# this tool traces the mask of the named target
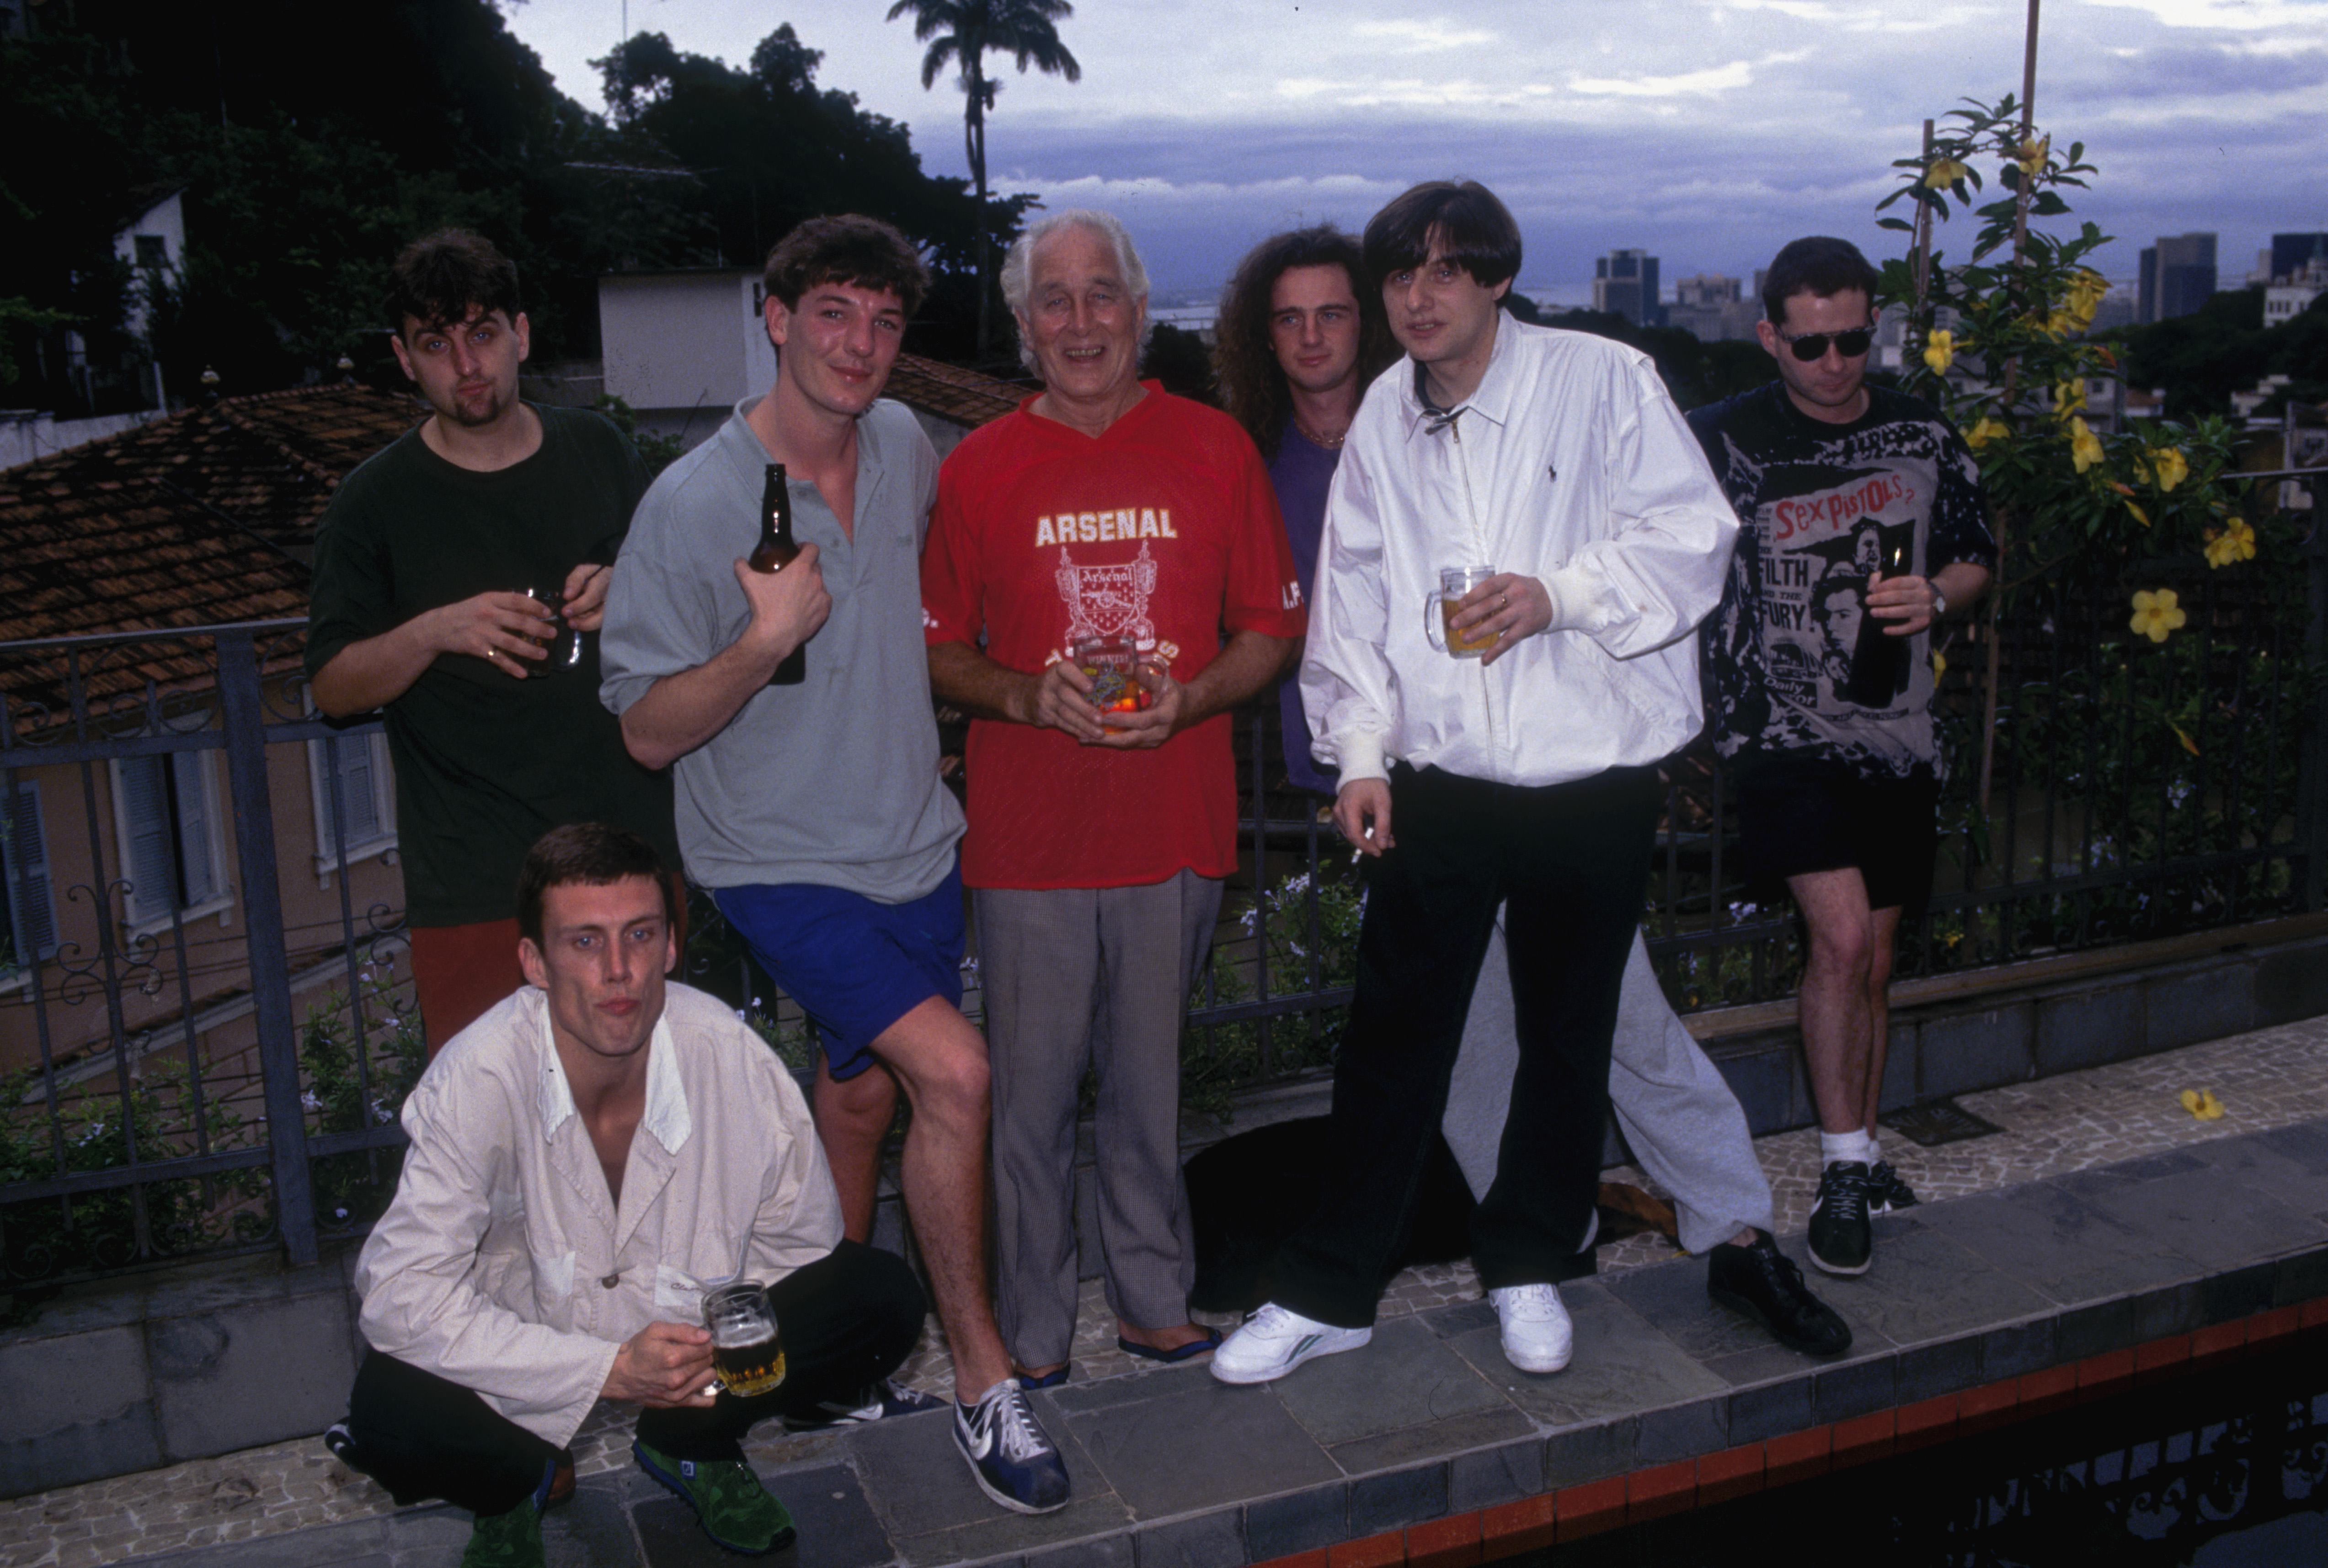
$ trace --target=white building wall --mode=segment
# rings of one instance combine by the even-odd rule
[[[649,413],[699,416],[691,422],[701,435],[717,428],[735,403],[765,389],[773,380],[775,359],[763,324],[758,297],[759,272],[739,271],[618,275],[600,278],[599,301],[605,392],[628,403],[645,420]]]

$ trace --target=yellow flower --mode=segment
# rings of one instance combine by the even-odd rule
[[[2186,624],[2188,614],[2177,606],[2177,593],[2169,587],[2154,591],[2136,591],[2132,597],[2134,614],[2129,629],[2148,636],[2154,642],[2163,643],[2170,634]]]
[[[2066,419],[2087,405],[2083,379],[2070,378],[2055,383],[2052,389],[2053,411],[2057,419]]]
[[[1953,334],[1949,330],[1936,330],[1929,334],[1923,356],[1926,364],[1934,375],[1945,375],[1952,362],[1954,355]]]
[[[2178,447],[2152,447],[2136,463],[2137,475],[2146,481],[2154,479],[2162,493],[2172,492],[2188,474],[2187,460]]]
[[[2109,286],[2107,279],[2089,268],[2079,271],[2069,283],[2065,314],[2070,316],[2075,330],[2082,330],[2089,325],[2100,302],[2107,296]]]
[[[1925,187],[1937,190],[1948,189],[1965,178],[1969,171],[1965,163],[1950,158],[1943,157],[1936,160],[1930,166],[1923,181]]]
[[[1944,678],[1948,663],[1943,653],[1935,651],[1931,657],[1934,681],[1936,685]]]
[[[2143,508],[2130,500],[2126,503],[2127,509],[2141,525],[2146,529],[2151,526],[2151,521]]]
[[[2220,1120],[2225,1113],[2225,1107],[2210,1089],[2185,1089],[2179,1096],[2179,1102],[2194,1118],[2204,1121]]]
[[[1967,446],[1977,450],[1988,442],[2010,435],[2008,427],[1995,418],[1984,417],[1965,436]]]
[[[2050,151],[2050,136],[2039,140],[2024,140],[2020,144],[2018,162],[2024,174],[2033,177],[2044,168]]]
[[[2211,568],[2220,568],[2237,561],[2254,559],[2257,553],[2255,535],[2251,525],[2244,520],[2233,520],[2224,531],[2210,530],[2204,555]]]
[[[2089,428],[2081,418],[2072,418],[2070,422],[2071,427],[2072,454],[2076,472],[2082,475],[2090,467],[2104,460],[2104,450],[2100,440]]]

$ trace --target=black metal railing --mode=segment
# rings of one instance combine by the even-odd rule
[[[403,1138],[393,1114],[419,1065],[384,767],[347,748],[371,746],[379,723],[336,727],[309,713],[299,661],[304,624],[289,621],[0,645],[0,844],[6,847],[8,925],[0,960],[0,1288],[17,1291],[196,1253],[278,1247],[296,1262],[369,1225],[391,1192]],[[1949,648],[1940,708],[1950,761],[1940,881],[1929,911],[1902,937],[1899,973],[1935,973],[2323,908],[2328,841],[2328,542],[2317,476],[2299,559],[2215,572],[2201,562],[2170,563],[2145,583],[2178,587],[2187,619],[2163,644],[2130,636],[2122,585],[2015,595],[2001,624],[1991,792],[1979,801],[1989,649],[1977,639]],[[1324,1066],[1349,1000],[1362,883],[1315,798],[1287,784],[1273,701],[1237,720],[1244,850],[1212,961],[1191,999],[1184,1079],[1195,1103]],[[1669,764],[1666,813],[1645,880],[1645,923],[1670,996],[1685,1011],[1787,996],[1798,962],[1792,917],[1751,903],[1740,879],[1720,759],[1700,746]],[[801,1033],[799,1017],[720,936],[716,910],[696,900],[687,977],[763,1017],[772,1037]]]
[[[0,644],[0,813],[8,819],[8,944],[0,964],[0,1260],[12,1290],[202,1253],[281,1247],[295,1263],[314,1261],[322,1239],[376,1215],[403,1139],[386,1103],[413,1068],[417,1035],[389,975],[401,949],[401,892],[391,877],[359,908],[352,887],[367,851],[348,840],[352,807],[331,747],[369,742],[379,722],[342,730],[307,714],[299,657],[305,623],[281,622]],[[290,916],[283,895],[307,868],[281,855],[277,826],[305,820],[314,873]],[[380,1189],[379,1199],[316,1211],[317,1183]],[[295,995],[307,998],[306,1020],[294,1021]]]

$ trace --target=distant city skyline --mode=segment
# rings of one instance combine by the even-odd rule
[[[1473,176],[1494,187],[1519,217],[1526,244],[1523,288],[1562,304],[1590,305],[1594,258],[1633,248],[1660,258],[1666,277],[1711,272],[1747,279],[1789,238],[1821,231],[1852,239],[1877,260],[1904,253],[1906,237],[1878,228],[1873,204],[1894,186],[1891,161],[1917,152],[1920,117],[2019,90],[2024,5],[2009,0],[1939,0],[1911,12],[1819,0],[1669,0],[1648,29],[1635,7],[1471,0],[1425,14],[1375,0],[1259,13],[1227,0],[1185,0],[1161,38],[1152,11],[1084,0],[1059,32],[1084,68],[1079,85],[988,62],[1002,89],[988,127],[996,188],[1036,191],[1048,208],[1102,206],[1126,221],[1161,293],[1216,290],[1238,254],[1269,231],[1322,220],[1353,228],[1416,179]],[[2237,284],[2275,233],[2328,229],[2317,172],[2328,159],[2328,12],[2316,0],[2051,0],[2039,50],[2038,123],[2061,144],[2079,139],[2100,171],[2090,192],[2069,191],[2075,216],[2116,237],[2094,259],[2114,282],[2137,279],[2140,250],[2163,235],[2216,232],[2226,280]],[[601,107],[591,66],[629,28],[665,33],[678,48],[740,63],[783,21],[825,57],[817,80],[908,127],[927,170],[963,174],[960,91],[946,79],[925,93],[909,23],[886,23],[880,0],[804,0],[783,8],[725,0],[527,0],[504,14],[572,97]],[[1960,211],[1938,235],[1950,259],[1967,253],[1977,221]]]

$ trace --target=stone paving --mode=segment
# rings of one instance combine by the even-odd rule
[[[1196,1366],[1158,1368],[1119,1351],[1096,1281],[1085,1286],[1072,1382],[1036,1400],[1078,1484],[1075,1503],[1044,1520],[1002,1516],[972,1489],[941,1418],[918,1417],[840,1435],[761,1438],[749,1451],[801,1521],[798,1568],[868,1568],[1001,1557],[1069,1568],[1154,1562],[1175,1568],[1228,1568],[1556,1486],[1906,1401],[1912,1387],[1952,1388],[2328,1291],[2328,1017],[1960,1098],[2000,1133],[1928,1150],[1887,1133],[1883,1151],[1928,1203],[1879,1223],[1879,1266],[1862,1280],[1816,1282],[1859,1337],[1851,1357],[1825,1366],[1786,1350],[1704,1300],[1701,1271],[1653,1235],[1602,1247],[1599,1279],[1566,1290],[1580,1337],[1575,1365],[1549,1379],[1512,1373],[1468,1265],[1409,1270],[1393,1284],[1372,1346],[1262,1389],[1225,1389]],[[160,1568],[345,1564],[349,1568],[451,1568],[467,1535],[466,1516],[439,1507],[401,1508],[308,1439],[0,1503],[0,1566],[68,1568],[133,1561]],[[573,1503],[547,1520],[551,1564],[664,1567],[725,1561],[685,1510],[629,1465],[626,1411],[602,1405],[576,1443],[583,1482]],[[1757,1143],[1795,1253],[1816,1178],[1816,1134],[1800,1131]],[[917,1387],[951,1393],[950,1369],[934,1328],[904,1372]],[[2210,1089],[2227,1113],[2202,1122],[2179,1103],[2184,1089]]]

